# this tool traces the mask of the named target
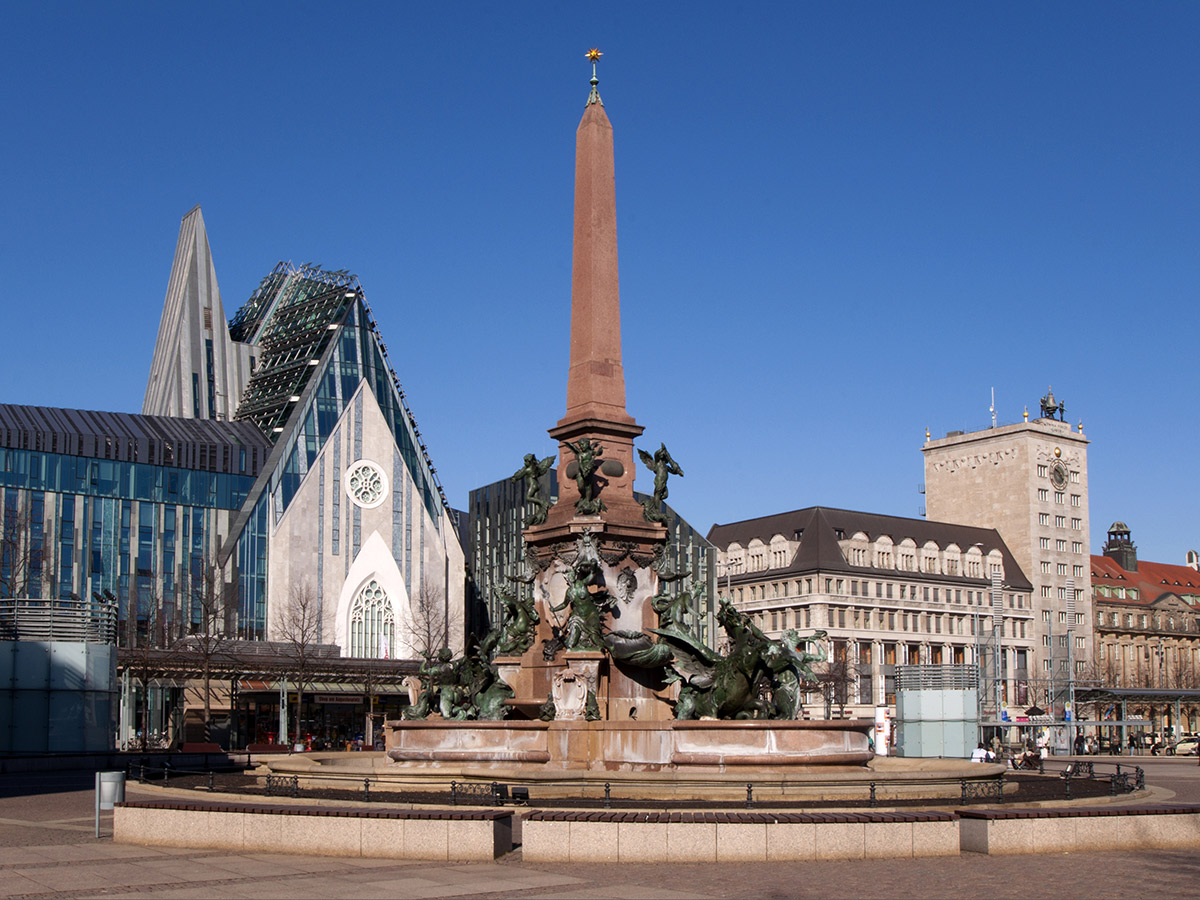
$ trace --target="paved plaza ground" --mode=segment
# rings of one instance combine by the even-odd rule
[[[524,863],[518,851],[494,863],[452,863],[332,858],[300,855],[155,848],[113,844],[110,813],[103,814],[99,841],[94,836],[92,773],[0,776],[0,898],[128,897],[135,898],[441,898],[732,898],[737,897],[1022,898],[1191,898],[1200,896],[1200,852],[1151,851],[994,857],[971,854],[947,858],[747,864],[675,865],[584,865]],[[1152,796],[1128,802],[1200,802],[1200,770],[1195,759],[1160,757],[1134,760],[1145,768]],[[129,785],[128,800],[161,797],[160,788]]]

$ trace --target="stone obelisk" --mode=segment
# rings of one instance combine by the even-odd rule
[[[645,521],[642,509],[633,496],[635,461],[633,442],[644,430],[627,411],[621,344],[613,138],[613,131],[597,89],[598,81],[593,67],[592,87],[577,131],[576,146],[570,352],[565,415],[548,433],[559,442],[558,473],[559,498],[544,524],[527,530],[526,535],[535,547],[568,539],[584,530],[591,530],[600,542],[631,542],[651,546],[665,535],[662,526]],[[576,454],[567,444],[577,444],[581,438],[603,447],[602,458],[592,484],[595,495],[605,510],[581,514],[576,507],[581,495],[576,480]]]
[[[519,696],[553,697],[559,719],[577,719],[589,714],[583,699],[594,700],[598,717],[649,720],[670,717],[670,708],[655,696],[655,689],[610,663],[602,647],[551,649],[568,629],[564,601],[572,569],[586,556],[596,560],[598,576],[590,589],[594,598],[608,598],[605,629],[636,632],[658,624],[650,602],[658,587],[658,576],[651,564],[668,536],[665,526],[646,520],[643,508],[634,497],[635,461],[633,441],[644,431],[627,411],[621,345],[616,226],[613,131],[598,92],[594,65],[600,51],[587,54],[593,63],[591,90],[577,133],[576,148],[570,350],[566,412],[549,434],[558,441],[558,499],[543,523],[526,529],[523,535],[539,566],[534,585],[541,620],[537,644],[523,656],[518,677],[515,664],[509,681]],[[583,478],[577,450],[586,442],[600,450],[593,474]]]

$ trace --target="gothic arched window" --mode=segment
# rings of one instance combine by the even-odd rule
[[[391,604],[384,589],[375,579],[371,579],[360,591],[351,605],[349,615],[350,656],[361,658],[391,658],[394,654],[395,626]]]

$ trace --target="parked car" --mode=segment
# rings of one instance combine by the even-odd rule
[[[1194,737],[1190,738],[1184,738],[1168,747],[1166,752],[1170,755],[1197,755],[1200,744],[1200,739]]]

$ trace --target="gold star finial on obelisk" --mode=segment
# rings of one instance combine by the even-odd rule
[[[603,54],[598,48],[592,48],[585,54],[585,58],[591,61],[593,66],[593,73],[590,81],[591,89],[586,105],[599,102],[602,107],[603,103],[598,92],[598,79],[596,71],[596,64],[598,60]]]

